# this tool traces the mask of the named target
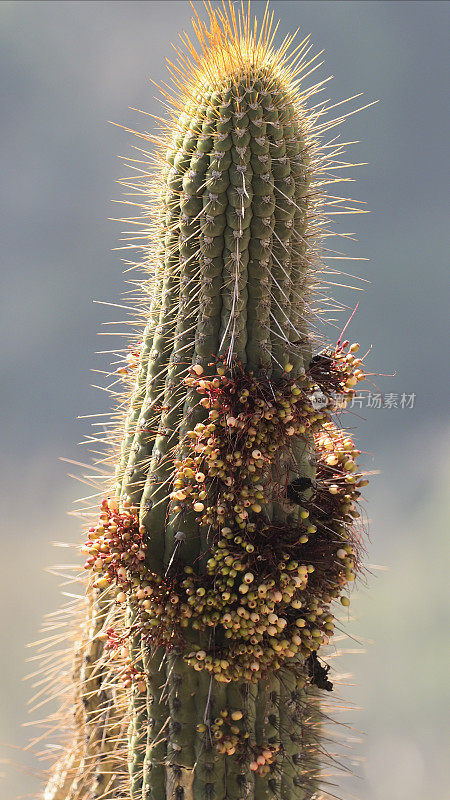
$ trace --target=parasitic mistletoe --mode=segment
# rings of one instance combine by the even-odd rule
[[[86,530],[84,545],[86,595],[76,629],[76,643],[71,662],[63,754],[50,772],[44,800],[315,800],[327,796],[324,765],[337,759],[325,750],[326,697],[332,686],[323,652],[332,647],[337,608],[349,605],[349,590],[360,570],[363,547],[360,498],[367,479],[356,463],[360,452],[341,424],[341,414],[366,374],[357,346],[341,339],[325,348],[316,322],[327,305],[323,262],[330,214],[357,210],[332,193],[343,165],[343,148],[332,131],[345,116],[329,118],[326,103],[310,103],[325,82],[305,86],[318,63],[307,38],[294,46],[292,36],[274,47],[276,27],[267,8],[259,26],[247,10],[205,3],[205,22],[196,14],[193,21],[197,44],[184,34],[175,63],[168,62],[173,87],[162,90],[167,111],[158,137],[143,132],[133,178],[124,182],[140,197],[144,278],[139,283],[139,332],[116,376],[125,386],[114,412],[115,434],[107,437],[114,477],[103,485],[99,512]],[[68,669],[57,660],[49,663],[51,686]]]

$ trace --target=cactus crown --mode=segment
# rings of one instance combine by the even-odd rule
[[[262,356],[260,337],[269,366],[277,373],[285,366],[276,360],[287,356],[288,348],[300,362],[302,339],[321,338],[316,329],[317,314],[327,310],[326,282],[321,266],[322,241],[329,235],[329,212],[349,210],[348,199],[327,195],[326,186],[339,182],[343,147],[335,139],[323,146],[319,136],[338,125],[343,117],[325,121],[326,102],[308,110],[307,104],[311,96],[321,91],[328,79],[303,89],[303,83],[320,66],[319,55],[311,54],[309,35],[293,48],[294,36],[287,36],[279,48],[272,47],[277,28],[267,6],[261,25],[242,9],[237,13],[232,3],[213,8],[205,2],[206,22],[196,15],[192,21],[198,44],[183,34],[175,62],[167,61],[173,85],[161,87],[166,115],[157,119],[161,134],[137,133],[154,147],[151,152],[143,149],[138,165],[128,162],[135,175],[123,183],[142,197],[143,217],[132,222],[143,227],[143,233],[127,238],[127,242],[138,240],[144,254],[143,265],[149,276],[144,290],[151,295],[155,324],[158,319],[158,284],[170,270],[174,281],[182,282],[183,265],[188,258],[189,279],[198,292],[191,291],[188,308],[192,320],[206,297],[199,284],[217,277],[217,257],[222,258],[222,289],[232,285],[229,301],[222,296],[220,351],[230,357],[236,350],[236,317],[240,314],[241,335],[237,355],[245,361],[244,346],[248,345],[251,365]],[[250,290],[257,278],[267,296],[264,304]],[[261,323],[268,336],[256,335]],[[242,297],[248,289],[248,309]],[[176,290],[172,291],[171,302],[176,303]],[[289,348],[283,347],[282,340],[289,340]],[[217,351],[215,344],[207,352]]]

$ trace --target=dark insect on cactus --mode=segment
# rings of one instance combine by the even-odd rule
[[[359,452],[337,417],[365,376],[357,345],[342,341],[313,356],[320,339],[315,321],[327,307],[322,259],[330,212],[351,210],[346,199],[331,194],[340,175],[342,146],[326,134],[344,118],[328,119],[326,105],[309,103],[323,83],[303,88],[317,64],[307,38],[294,48],[290,36],[275,50],[273,21],[267,9],[259,28],[247,12],[206,4],[207,23],[194,17],[197,50],[186,35],[175,64],[168,63],[175,91],[162,93],[170,107],[158,138],[144,133],[130,184],[141,197],[145,278],[139,284],[140,333],[115,376],[126,385],[115,412],[114,481],[104,480],[98,518],[87,528],[85,540],[86,596],[77,629],[67,710],[73,717],[64,755],[52,769],[44,800],[226,800],[309,800],[325,796],[322,769],[327,757],[322,739],[324,696],[334,688],[321,652],[333,639],[336,601],[348,607],[348,589],[359,572],[362,551],[359,500],[367,481],[355,462]],[[63,668],[56,660],[49,677],[52,687]]]

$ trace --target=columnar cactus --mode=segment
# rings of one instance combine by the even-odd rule
[[[307,38],[289,56],[290,38],[273,50],[274,29],[267,11],[259,30],[247,14],[207,6],[208,23],[194,19],[199,51],[187,39],[171,71],[175,89],[151,174],[143,163],[137,164],[137,189],[143,196],[147,277],[143,282],[146,325],[119,373],[127,388],[114,483],[102,499],[99,520],[87,531],[88,622],[81,626],[75,662],[75,741],[52,775],[44,798],[130,798],[134,800],[260,800],[273,797],[294,800],[318,797],[322,761],[320,693],[333,687],[318,653],[333,637],[335,600],[348,605],[347,589],[359,567],[358,500],[366,481],[354,463],[358,452],[349,435],[331,419],[353,395],[356,383],[365,377],[354,345],[341,341],[313,356],[312,324],[325,217],[326,184],[335,181],[332,172],[339,146],[321,146],[319,135],[336,122],[322,122],[324,107],[306,108],[313,89],[302,89],[302,81],[314,67]]]

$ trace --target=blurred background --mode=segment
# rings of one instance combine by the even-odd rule
[[[362,141],[350,148],[350,160],[369,163],[350,172],[357,180],[352,196],[366,203],[372,214],[339,218],[338,231],[354,231],[360,243],[349,243],[348,253],[370,259],[341,267],[369,280],[364,293],[336,290],[339,300],[360,307],[348,331],[350,339],[373,349],[369,360],[374,372],[396,374],[375,379],[380,391],[394,396],[390,407],[360,409],[347,420],[365,451],[367,468],[379,471],[367,491],[370,526],[369,563],[379,565],[352,604],[351,640],[346,649],[364,649],[365,655],[347,654],[335,667],[348,676],[339,691],[350,707],[339,717],[351,726],[356,776],[335,794],[362,800],[444,800],[448,795],[448,632],[446,577],[449,457],[448,387],[446,365],[448,330],[447,260],[450,249],[448,216],[446,71],[450,4],[443,2],[291,2],[272,2],[281,21],[279,37],[299,27],[327,57],[319,76],[335,75],[323,94],[336,101],[363,91],[361,104],[380,99],[378,105],[349,118],[342,129],[342,139]],[[61,457],[86,461],[89,448],[77,445],[89,429],[77,416],[110,409],[108,394],[91,388],[105,362],[93,353],[114,345],[96,335],[104,321],[121,318],[120,311],[93,304],[93,300],[119,301],[124,287],[120,252],[113,251],[122,226],[107,219],[125,213],[109,201],[121,197],[115,181],[125,173],[117,156],[132,153],[133,137],[106,121],[151,131],[152,119],[136,114],[130,107],[161,113],[150,79],[165,80],[164,61],[179,30],[189,28],[189,2],[1,2],[0,3],[2,228],[1,351],[2,370],[1,447],[2,532],[0,712],[0,797],[5,800],[39,791],[29,755],[19,752],[29,736],[25,723],[30,687],[21,680],[28,671],[26,643],[37,638],[41,617],[59,604],[58,580],[44,572],[45,566],[69,558],[51,548],[52,540],[77,541],[79,525],[67,512],[84,489],[68,478]],[[265,4],[254,1],[253,9],[260,14]],[[403,393],[413,400],[400,407]]]

